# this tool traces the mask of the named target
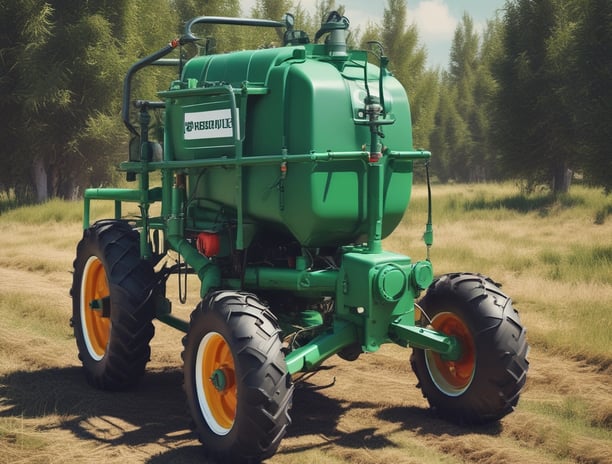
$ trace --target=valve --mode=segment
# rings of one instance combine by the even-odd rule
[[[314,38],[314,42],[317,43],[320,37],[328,32],[330,34],[325,41],[329,55],[335,57],[347,57],[346,35],[350,24],[348,18],[341,16],[336,10],[329,13],[326,21],[316,33]]]

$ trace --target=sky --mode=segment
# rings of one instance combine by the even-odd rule
[[[420,42],[427,50],[429,67],[448,67],[450,49],[455,29],[464,13],[467,12],[473,19],[477,30],[481,31],[486,25],[486,21],[493,18],[498,10],[503,7],[506,0],[407,0],[408,13],[407,18],[409,23],[416,23],[419,33]],[[363,32],[368,21],[378,23],[382,21],[383,13],[387,4],[387,0],[336,0],[337,4],[345,5],[345,14],[350,21],[352,27],[360,26]],[[315,11],[317,0],[293,0],[311,13]],[[241,0],[241,7],[245,15],[249,14],[256,0]]]

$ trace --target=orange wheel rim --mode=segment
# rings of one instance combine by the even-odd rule
[[[236,416],[237,402],[237,395],[235,365],[230,346],[221,334],[214,332],[209,332],[200,342],[196,359],[196,385],[200,408],[205,419],[212,431],[219,435],[225,435],[231,430]]]
[[[449,396],[458,396],[467,390],[473,379],[476,365],[476,354],[473,336],[463,320],[453,313],[444,312],[435,316],[431,324],[435,330],[458,339],[461,350],[461,355],[459,359],[452,361],[443,359],[439,354],[431,351],[426,351],[426,362],[432,379],[439,389]]]
[[[84,267],[81,294],[81,303],[80,308],[83,333],[88,351],[92,358],[96,360],[102,359],[106,351],[110,333],[110,318],[102,316],[102,311],[92,309],[91,304],[94,300],[100,300],[109,296],[109,286],[104,267],[101,261],[97,257],[93,256],[88,259]]]

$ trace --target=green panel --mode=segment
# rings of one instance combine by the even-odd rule
[[[223,156],[233,158],[236,154],[236,150],[233,137],[233,125],[240,126],[234,120],[231,108],[233,95],[225,93],[225,95],[211,94],[208,90],[199,88],[165,92],[164,96],[168,99],[166,114],[166,137],[170,140],[174,159],[179,160],[188,160]]]

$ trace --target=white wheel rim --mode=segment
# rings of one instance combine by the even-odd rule
[[[92,334],[90,332],[91,329],[87,326],[87,320],[88,316],[87,311],[92,311],[89,306],[90,302],[87,297],[87,281],[90,276],[91,269],[93,265],[98,263],[99,259],[95,256],[88,257],[88,259],[84,267],[81,282],[80,299],[80,317],[81,329],[86,347],[89,355],[93,360],[98,361],[102,360],[104,358],[105,352],[100,353],[94,346],[91,339]]]

